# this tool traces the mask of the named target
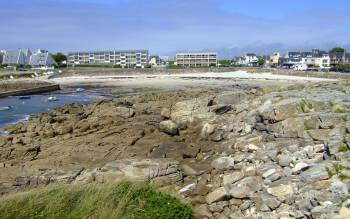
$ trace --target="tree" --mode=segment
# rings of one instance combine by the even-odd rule
[[[62,62],[67,60],[67,58],[64,54],[60,53],[55,53],[57,54],[53,54],[52,56],[54,60],[58,63],[62,63]]]
[[[345,49],[340,47],[336,47],[331,50],[330,51],[330,52],[335,53],[344,53],[345,51]]]
[[[262,66],[267,62],[263,59],[259,59],[258,63],[261,67]]]

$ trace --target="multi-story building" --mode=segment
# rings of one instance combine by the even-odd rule
[[[49,52],[44,50],[38,50],[38,51],[30,56],[29,65],[30,65],[35,68],[50,67],[56,64],[57,64]]]
[[[240,57],[235,57],[233,61],[233,63],[237,65],[250,66],[257,66],[259,61],[259,59],[256,54],[252,53],[248,53],[244,56]]]
[[[217,66],[217,53],[215,52],[184,52],[182,53],[177,53],[176,55],[176,59],[177,65],[181,66],[182,67],[202,67]]]
[[[7,50],[4,51],[3,60],[3,64],[12,65],[22,65],[20,66],[28,65],[29,63],[30,57],[32,54],[30,50],[31,49],[18,49],[20,50],[15,50],[11,51]]]
[[[280,53],[278,52],[273,53],[270,57],[270,63],[271,65],[276,67],[280,65],[281,63],[281,59],[282,57]]]
[[[300,66],[307,66],[304,68],[329,68],[331,63],[331,59],[328,53],[324,51],[316,50],[318,49],[313,49],[312,52],[288,52],[283,59],[283,66],[287,67]]]
[[[72,52],[68,53],[67,61],[68,65],[87,65],[91,64],[96,65],[118,65],[124,68],[144,68],[148,63],[148,50],[131,50],[119,51],[115,50],[113,51],[100,51],[82,52]]]

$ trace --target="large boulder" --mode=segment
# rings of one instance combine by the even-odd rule
[[[159,126],[159,130],[162,132],[166,133],[170,135],[177,135],[179,131],[179,129],[178,125],[174,122],[170,120],[168,120],[160,122]]]
[[[316,164],[307,170],[302,173],[301,174],[301,181],[305,182],[306,183],[312,183],[317,181],[329,179],[330,177],[327,170],[327,165],[322,163],[318,164]]]
[[[258,112],[261,117],[265,120],[274,121],[280,121],[284,120],[288,118],[295,117],[298,115],[298,100],[296,99],[287,99],[276,103],[272,103],[270,100],[266,101],[263,105],[258,108]]]

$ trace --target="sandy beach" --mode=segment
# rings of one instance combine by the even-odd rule
[[[83,86],[114,86],[129,87],[133,88],[138,87],[151,87],[157,89],[176,89],[202,87],[212,87],[223,86],[232,84],[232,82],[243,81],[250,84],[259,83],[296,83],[315,82],[338,81],[335,79],[330,79],[311,77],[280,75],[273,74],[269,72],[263,73],[249,73],[245,71],[234,71],[236,72],[213,73],[214,72],[196,73],[170,74],[143,74],[119,75],[79,76],[57,77],[49,80],[62,86],[74,86],[78,85]]]

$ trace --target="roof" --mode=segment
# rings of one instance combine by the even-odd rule
[[[138,52],[144,53],[148,53],[148,50],[107,50],[103,51],[73,51],[68,53],[68,55],[75,54],[80,53],[78,54],[82,54],[99,53],[137,53],[135,52],[140,53]]]
[[[247,53],[246,56],[256,56],[256,54],[254,53]]]
[[[208,54],[213,55],[217,55],[217,52],[179,52],[175,54],[178,55],[201,55],[205,54],[206,55]]]

